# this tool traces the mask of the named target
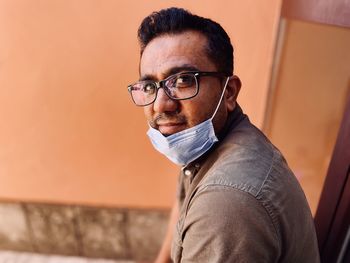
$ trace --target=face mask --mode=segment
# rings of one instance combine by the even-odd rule
[[[200,157],[211,148],[218,139],[217,139],[212,121],[218,110],[222,100],[229,78],[227,78],[226,82],[219,101],[215,110],[211,118],[197,125],[185,130],[173,134],[166,137],[157,130],[151,127],[148,130],[147,134],[156,150],[163,154],[174,163],[180,165],[186,165]]]

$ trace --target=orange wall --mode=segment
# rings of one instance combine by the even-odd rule
[[[140,1],[32,0],[0,0],[0,199],[103,205],[154,207],[169,207],[173,199],[177,177],[177,168],[153,150],[145,134],[147,128],[142,110],[132,105],[125,86],[138,78],[138,49],[136,35],[137,28],[143,17],[155,10],[170,6],[181,6],[201,15],[210,17],[222,24],[228,30],[236,49],[236,73],[242,78],[243,86],[239,101],[258,127],[262,124],[281,0],[265,1],[194,1]]]

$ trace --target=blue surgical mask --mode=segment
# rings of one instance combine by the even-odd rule
[[[156,150],[163,154],[174,163],[180,165],[186,165],[200,157],[212,147],[218,140],[216,136],[212,120],[216,114],[222,101],[223,97],[229,78],[228,77],[216,108],[211,118],[197,125],[185,130],[173,134],[168,136],[165,136],[155,129],[150,127],[147,134]]]

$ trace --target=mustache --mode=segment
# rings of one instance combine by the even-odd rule
[[[155,126],[156,128],[159,124],[160,123],[168,122],[175,123],[184,123],[187,121],[186,117],[182,115],[177,115],[179,114],[175,112],[173,113],[162,113],[157,115],[153,118],[154,119],[149,121],[149,125],[154,128]]]

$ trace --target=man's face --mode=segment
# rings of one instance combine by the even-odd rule
[[[140,75],[142,80],[151,80],[160,81],[176,73],[188,71],[217,71],[216,66],[208,58],[205,51],[207,40],[203,34],[195,31],[187,31],[179,34],[163,35],[152,40],[146,47],[141,58],[140,65]],[[194,126],[206,120],[212,116],[218,103],[223,87],[223,81],[216,77],[205,76],[200,78],[199,85],[199,92],[197,96],[191,99],[178,101],[170,99],[165,93],[163,89],[159,89],[156,101],[152,104],[144,107],[144,112],[148,122],[153,128],[157,129],[164,135],[169,135]],[[232,110],[234,106],[228,105],[224,97],[224,101],[221,105],[213,121],[216,132],[220,131],[226,120],[228,110]]]

